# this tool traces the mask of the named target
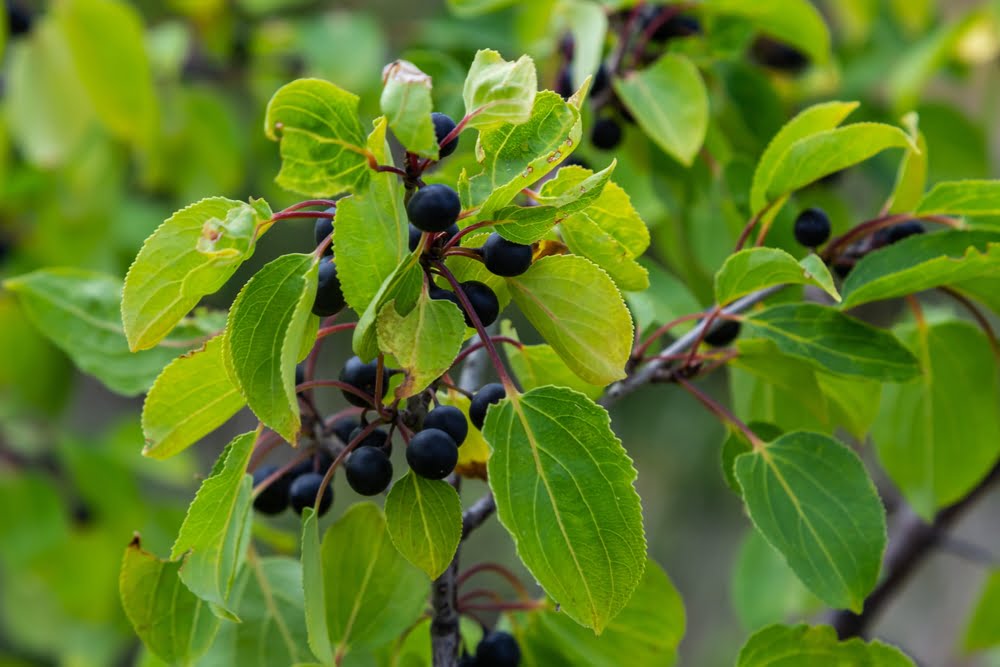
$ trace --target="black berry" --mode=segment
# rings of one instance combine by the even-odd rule
[[[571,73],[569,67],[563,67],[560,71],[555,86],[555,92],[565,99],[567,99],[572,96],[574,92],[573,87]]]
[[[451,301],[453,303],[465,314],[465,313],[460,300],[454,292],[433,285],[428,289],[428,294],[431,299]],[[466,313],[466,319],[468,326],[472,326],[471,323]]]
[[[411,198],[407,206],[407,212],[409,219],[418,229],[428,232],[438,232],[446,230],[455,223],[461,211],[461,203],[457,192],[448,186],[441,184],[432,184],[419,189]]]
[[[358,356],[353,356],[346,362],[339,376],[339,380],[354,387],[367,395],[374,397],[378,368],[376,359],[368,363],[363,363]],[[371,405],[366,400],[353,393],[342,390],[343,395],[348,402],[359,407],[368,407]],[[383,369],[382,388],[382,398],[386,395],[388,388],[388,375]]]
[[[308,472],[297,477],[292,481],[289,491],[289,502],[296,513],[301,514],[305,507],[314,505],[322,482],[325,475],[315,472]],[[317,515],[322,516],[329,510],[333,500],[333,492],[332,487],[328,485],[320,501]]]
[[[415,251],[419,245],[423,232],[411,223],[408,227],[409,227],[408,247],[411,252]]]
[[[477,666],[482,667],[516,667],[520,664],[521,654],[518,644],[514,637],[508,633],[500,631],[493,631],[484,637],[478,645],[476,653]]]
[[[520,275],[527,271],[531,264],[532,256],[532,246],[511,242],[494,232],[490,236],[482,247],[482,253],[485,266],[494,275],[509,277]]]
[[[333,219],[328,217],[317,217],[314,229],[314,236],[317,247],[324,242],[333,232]],[[333,248],[332,243],[324,250],[324,255],[329,255],[333,253]],[[335,213],[336,207],[326,209],[325,213]]]
[[[814,248],[821,246],[829,239],[831,231],[831,223],[825,212],[818,208],[808,208],[799,213],[795,221],[793,230],[796,241],[805,247]]]
[[[410,467],[416,474],[428,479],[442,479],[453,471],[458,459],[458,449],[456,443],[446,432],[436,429],[426,429],[414,435],[406,449],[406,458]]]
[[[478,429],[482,430],[488,407],[493,404],[497,403],[507,395],[504,386],[498,383],[490,383],[483,386],[472,398],[469,411],[470,420]]]
[[[333,462],[333,456],[325,449],[321,448],[317,448],[313,454],[302,461],[291,469],[288,474],[290,479],[294,479],[303,474],[311,472],[316,472],[320,474],[325,474]]]
[[[738,336],[741,329],[741,325],[739,321],[731,320],[716,320],[713,324],[711,330],[705,335],[704,340],[708,345],[715,347],[721,347],[731,344]]]
[[[344,417],[334,422],[331,426],[332,433],[345,445],[350,442],[353,431],[360,426],[359,420],[351,417]]]
[[[610,79],[606,65],[602,63],[594,75],[591,88],[590,94],[595,96],[603,92],[608,86],[610,82]]]
[[[920,222],[914,220],[910,220],[893,226],[886,230],[885,239],[885,244],[890,245],[910,236],[924,233],[924,229]]]
[[[674,15],[656,29],[650,37],[651,41],[658,42],[663,42],[673,38],[686,37],[701,33],[701,26],[698,20],[693,17],[684,15]]]
[[[16,37],[28,33],[31,28],[33,20],[31,14],[18,3],[8,0],[6,6],[9,33],[12,37]]]
[[[303,384],[305,381],[305,368],[303,363],[298,363],[295,368],[295,385],[297,386]]]
[[[477,281],[467,281],[460,284],[462,289],[472,306],[478,318],[483,326],[488,326],[497,320],[500,310],[499,301],[494,291],[484,283]],[[468,313],[463,310],[466,325],[472,328],[473,322]]]
[[[348,483],[355,492],[365,496],[371,496],[376,495],[384,491],[392,480],[393,470],[391,462],[386,454],[382,450],[371,447],[362,447],[351,452],[345,462],[345,475]]]
[[[460,230],[457,223],[452,225],[437,236],[434,240],[432,245],[439,245],[445,243],[459,233]],[[413,224],[409,224],[409,230],[408,247],[411,252],[415,251],[419,244],[422,233],[420,229],[416,228]]]
[[[323,317],[331,316],[343,309],[346,304],[338,277],[335,263],[331,260],[323,259],[320,263],[318,274],[318,284],[312,311],[316,315]]]
[[[443,139],[455,129],[456,125],[455,121],[447,115],[439,112],[433,112],[432,117],[436,138],[439,144]],[[439,147],[439,157],[442,158],[449,156],[457,149],[459,141],[458,135],[445,145]]]
[[[478,667],[478,664],[474,655],[465,655],[460,658],[458,663],[458,667]]]
[[[384,449],[388,441],[388,435],[385,430],[378,428],[369,433],[356,447],[370,447]],[[360,426],[353,430],[348,439],[344,443],[349,443],[362,434],[363,428]]]
[[[593,126],[591,133],[591,141],[596,148],[603,150],[612,150],[620,144],[623,136],[623,132],[619,123],[614,118],[603,118],[596,121]]]
[[[444,405],[435,408],[428,412],[422,425],[426,429],[430,428],[444,431],[453,439],[457,446],[461,446],[467,437],[468,431],[468,421],[462,411],[453,406]]]
[[[751,47],[751,55],[756,62],[765,67],[793,74],[799,73],[809,65],[809,59],[804,53],[784,43],[765,37],[760,37],[754,41]]]
[[[253,502],[254,509],[263,514],[274,515],[281,513],[287,508],[289,499],[289,490],[291,483],[291,475],[285,474],[278,478],[258,494]],[[255,487],[278,470],[278,466],[270,465],[258,467],[253,473],[253,483]]]

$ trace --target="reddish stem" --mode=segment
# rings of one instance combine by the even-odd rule
[[[945,286],[938,288],[943,292],[965,307],[976,321],[987,337],[995,356],[1000,360],[1000,347],[995,333],[989,321],[986,317],[973,302],[960,293],[949,287]]]
[[[314,510],[318,512],[320,501],[331,481],[335,470],[353,449],[377,428],[381,425],[381,422],[375,421],[365,426],[357,436],[341,450],[334,460],[330,467],[326,472],[317,493],[314,508]]]
[[[448,250],[459,244],[462,238],[472,232],[485,227],[490,226],[495,224],[495,221],[490,220],[488,221],[482,221],[468,226],[462,229],[443,246],[443,250],[447,251]]]
[[[317,333],[317,340],[319,340],[333,334],[343,331],[352,330],[356,328],[356,323],[352,322],[350,323],[344,323],[320,328]]]
[[[298,210],[294,211],[285,211],[273,214],[271,218],[272,221],[276,221],[285,219],[308,218],[324,218],[333,219],[335,216],[335,212],[323,211],[305,211]]]
[[[471,566],[458,575],[455,583],[456,589],[460,588],[466,581],[477,573],[486,572],[492,572],[499,575],[509,583],[521,599],[530,599],[530,596],[526,588],[515,574],[505,567],[496,563],[484,562]]]
[[[685,322],[702,318],[705,316],[705,312],[697,312],[679,317],[663,325],[653,332],[641,345],[636,348],[632,354],[632,359],[641,360],[653,342],[676,326]]]
[[[726,408],[709,396],[698,389],[691,383],[679,376],[675,376],[675,381],[709,410],[723,421],[740,430],[750,442],[755,450],[763,450],[765,444],[745,423],[740,420]]]
[[[352,385],[336,380],[312,380],[302,383],[296,387],[296,393],[315,387],[335,387],[353,394],[374,405],[374,398]]]
[[[735,247],[734,252],[741,251],[753,230],[768,211],[776,204],[777,199],[768,203],[759,211],[751,217],[741,232]]]
[[[280,467],[254,487],[252,495],[255,498],[278,479],[300,463],[313,455],[313,452],[306,450],[302,450],[292,459]]]
[[[453,368],[462,361],[470,354],[486,346],[481,340],[463,349],[456,357],[452,364],[451,368]],[[495,343],[504,343],[513,345],[519,349],[523,349],[524,345],[518,340],[513,338],[502,336],[494,336],[490,339]]]

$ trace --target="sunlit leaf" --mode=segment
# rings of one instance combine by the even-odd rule
[[[462,509],[461,502],[454,488],[445,481],[425,479],[409,471],[392,486],[385,503],[386,525],[393,544],[408,561],[422,570],[432,579],[441,575],[449,565],[456,552],[462,533]]]

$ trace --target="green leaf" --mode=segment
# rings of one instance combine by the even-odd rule
[[[150,651],[169,664],[189,664],[208,650],[219,628],[220,620],[205,608],[206,604],[186,588],[178,575],[184,563],[163,561],[141,549],[139,538],[135,537],[126,550],[120,574],[119,589],[123,608],[136,633]]]
[[[853,667],[914,667],[914,663],[897,648],[878,641],[867,643],[857,637],[846,641],[839,641],[833,628],[828,626],[811,626],[803,625],[793,626],[773,625],[756,632],[744,646],[739,655],[737,667],[790,667],[794,665],[849,665]]]
[[[927,215],[939,214],[969,216],[984,215],[1000,215],[1000,180],[967,180],[963,181],[952,181],[937,183],[920,201],[916,209],[916,214]]]
[[[463,88],[466,116],[473,116],[466,125],[471,128],[490,129],[503,124],[521,124],[527,122],[531,114],[538,86],[534,61],[526,55],[513,62],[505,61],[497,51],[485,49],[477,52],[469,71]]]
[[[462,506],[458,494],[449,483],[439,480],[429,480],[409,472],[393,485],[385,501],[385,510],[387,530],[395,547],[408,561],[422,570],[432,579],[437,578],[446,570],[457,550],[462,533]]]
[[[910,112],[903,117],[902,122],[916,147],[907,149],[900,164],[893,193],[890,198],[888,212],[897,213],[915,210],[922,197],[927,179],[928,158],[927,153],[927,143],[923,133],[919,132],[918,124],[919,118],[916,112]]]
[[[258,432],[248,432],[234,438],[222,452],[210,476],[204,480],[189,508],[171,552],[171,559],[178,559],[189,554],[179,574],[186,586],[200,598],[209,602],[216,613],[225,618],[236,620],[227,601],[233,583],[244,558],[249,541],[252,516],[252,479],[246,471]]]
[[[291,558],[268,558],[252,557],[241,570],[231,596],[232,603],[241,620],[240,624],[226,624],[211,650],[198,664],[207,666],[223,664],[238,665],[242,667],[269,667],[273,665],[298,665],[312,658],[307,642],[305,627],[302,620],[304,615],[302,572],[300,564]]]
[[[132,351],[146,349],[161,341],[206,295],[216,292],[254,252],[256,235],[266,227],[272,212],[262,200],[245,203],[219,197],[202,200],[176,212],[159,227],[144,243],[127,274],[121,305],[121,317]]]
[[[323,665],[329,665],[334,663],[333,649],[327,627],[326,589],[318,523],[318,519],[312,507],[305,507],[302,516],[302,587],[304,591],[304,603],[305,621],[309,646],[313,653]]]
[[[115,136],[140,145],[149,145],[158,121],[158,108],[149,61],[147,55],[142,19],[138,11],[131,5],[110,0],[75,0],[58,4],[54,9],[53,16],[68,45],[77,73],[87,92],[101,121]]]
[[[280,142],[281,168],[275,180],[281,187],[306,196],[325,197],[344,191],[353,191],[364,186],[370,176],[366,154],[364,133],[357,114],[359,98],[329,82],[318,79],[299,79],[280,88],[268,103],[265,121],[265,133],[269,139]]]
[[[567,387],[583,394],[595,401],[603,392],[603,387],[590,384],[580,379],[565,363],[547,343],[533,345],[509,346],[505,348],[506,356],[521,387],[525,390],[547,385],[553,385]],[[501,324],[502,335],[518,340],[518,335],[509,321],[505,319]]]
[[[250,408],[262,422],[290,442],[297,441],[300,424],[300,416],[294,381],[295,365],[301,358],[302,340],[306,333],[317,288],[318,263],[312,254],[288,254],[270,262],[251,278],[238,295],[230,311],[224,341],[224,351],[231,377],[239,387]]]
[[[763,380],[770,388],[782,390],[788,395],[795,397],[794,406],[796,410],[809,416],[825,426],[829,424],[829,414],[827,402],[817,380],[817,369],[807,361],[796,357],[781,354],[774,342],[762,339],[744,339],[737,340],[736,345],[739,355],[731,362],[733,367],[746,371]],[[782,425],[786,422],[775,420]]]
[[[381,309],[376,322],[379,348],[393,356],[407,375],[395,391],[395,396],[402,399],[419,393],[449,369],[460,350],[465,336],[466,328],[462,313],[456,305],[448,301],[432,299],[423,291],[416,305],[405,317],[396,312],[395,301],[390,301]]]
[[[646,69],[628,72],[623,78],[612,80],[616,93],[650,140],[671,156],[686,166],[690,166],[704,142],[708,125],[709,108],[707,90],[697,67],[683,54],[666,53]]]
[[[515,0],[448,0],[447,4],[452,11],[458,16],[466,17],[471,16],[475,16],[493,11],[514,4]]]
[[[513,299],[532,324],[563,360],[580,378],[591,384],[605,385],[625,376],[624,367],[631,351],[633,333],[631,319],[620,294],[608,275],[587,259],[570,255],[546,257],[536,261],[526,273],[506,280]],[[588,299],[581,301],[579,294],[588,294]]]
[[[522,395],[508,393],[508,398],[488,410],[483,434],[494,450],[488,462],[489,483],[495,495],[499,519],[514,538],[519,557],[545,591],[570,618],[600,634],[627,604],[641,580],[646,560],[646,545],[638,496],[633,485],[636,475],[632,462],[611,429],[608,413],[580,393],[561,387],[548,386],[534,389]]]
[[[330,643],[336,647],[336,656],[343,656],[352,651],[376,648],[395,639],[420,616],[426,603],[428,580],[421,572],[407,562],[392,544],[386,526],[386,519],[378,507],[370,503],[358,503],[351,506],[338,521],[327,530],[321,548],[322,570],[336,576],[324,577],[323,588],[325,595],[326,627]]]
[[[404,204],[404,187],[395,173],[373,173],[365,189],[357,194],[339,200],[334,221],[334,252],[338,275],[346,302],[359,314],[363,314],[386,280],[409,253],[408,244],[408,221]],[[391,153],[386,142],[386,119],[380,117],[368,138],[367,148],[381,164],[391,162]]]
[[[382,112],[388,120],[389,125],[397,139],[409,151],[428,158],[438,159],[439,151],[438,143],[431,115],[434,109],[431,93],[432,87],[431,77],[424,73],[415,65],[405,60],[397,60],[385,67],[383,71],[383,89],[380,102]]]
[[[482,155],[483,172],[471,178],[469,183],[471,200],[466,207],[479,207],[478,218],[485,220],[492,219],[492,214],[508,204],[525,188],[530,186],[554,169],[579,143],[582,131],[579,110],[551,91],[543,91],[533,97],[534,103],[530,110],[530,115],[518,123],[509,122],[497,124],[480,132],[477,153]]]
[[[134,354],[129,351],[119,313],[123,285],[118,279],[98,273],[77,269],[56,268],[39,270],[4,282],[4,287],[17,295],[29,318],[39,331],[66,353],[81,370],[95,376],[111,390],[124,395],[136,395],[148,389],[166,365],[180,353],[198,344],[194,337],[201,334],[190,326],[182,327],[160,346]]]
[[[672,665],[677,659],[677,649],[685,630],[685,612],[681,596],[661,567],[648,559],[642,579],[628,603],[608,625],[599,637],[559,611],[542,610],[528,614],[514,626],[524,654],[536,665],[586,665],[590,667],[619,667],[623,665]]]
[[[803,585],[789,567],[781,555],[754,529],[747,532],[739,551],[732,577],[731,593],[735,609],[743,627],[749,630],[756,630],[772,623],[784,622],[791,618],[801,617],[819,609],[823,605]]]
[[[146,442],[142,455],[157,459],[164,459],[173,456],[194,444],[227,421],[247,403],[228,375],[223,358],[223,338],[218,336],[207,342],[204,347],[181,356],[170,363],[156,379],[143,404],[142,427]]]
[[[811,59],[819,63],[826,63],[830,56],[830,35],[822,15],[814,5],[807,0],[756,0],[752,3],[741,0],[714,0],[705,5],[704,11],[715,14],[740,16],[750,21],[755,28],[809,55]]]
[[[800,140],[836,128],[860,104],[856,102],[827,102],[812,106],[802,111],[783,126],[770,142],[759,160],[753,179],[750,200],[751,210],[755,213],[759,213],[770,200],[767,195],[780,163],[790,148]]]
[[[752,292],[772,286],[784,284],[810,284],[820,287],[836,300],[840,300],[831,275],[825,265],[819,257],[813,254],[808,255],[800,262],[783,250],[775,248],[757,247],[742,250],[730,256],[715,276],[715,295],[717,303],[724,305]]]
[[[771,339],[782,353],[807,361],[817,367],[839,375],[863,377],[888,381],[907,381],[920,373],[916,359],[892,334],[845,315],[834,309],[810,303],[794,303],[774,306],[745,318],[749,334]]]
[[[752,445],[744,433],[738,429],[730,428],[728,432],[720,453],[721,462],[724,480],[731,490],[741,496],[742,490],[735,475],[735,461],[738,456],[752,451]],[[775,425],[765,422],[749,422],[748,426],[754,434],[763,440],[774,440],[782,435],[782,431]]]
[[[975,651],[992,648],[1000,644],[1000,626],[996,621],[1000,612],[1000,570],[994,570],[987,579],[966,627],[963,644],[966,651]]]
[[[880,461],[890,477],[906,498],[909,505],[922,517],[930,521],[937,510],[962,498],[987,474],[1000,454],[1000,421],[997,410],[1000,400],[995,357],[986,336],[972,324],[951,320],[922,329],[912,327],[901,336],[920,361],[922,373],[918,382],[885,385],[882,406],[872,432]]]
[[[587,77],[593,75],[598,69],[603,57],[608,24],[608,17],[604,7],[597,3],[586,1],[570,0],[557,4],[556,10],[566,22],[573,39],[572,59],[570,64],[572,75],[573,88],[578,89],[583,85]]]
[[[416,304],[423,286],[424,274],[419,263],[419,256],[411,253],[385,280],[361,316],[354,331],[352,342],[354,352],[366,362],[376,357],[379,352],[377,333],[377,317],[387,302],[393,301],[396,312],[404,316],[408,314]]]
[[[608,193],[611,197],[604,197],[611,176],[617,165],[617,160],[612,160],[608,167],[596,173],[591,170],[578,165],[568,165],[560,166],[555,176],[544,183],[539,192],[536,202],[541,206],[550,206],[565,214],[574,213],[595,206],[604,210],[606,214],[615,214],[624,219],[634,217],[641,222],[641,219],[632,207],[627,195],[617,187]],[[625,211],[605,211],[620,204],[624,204]],[[632,236],[637,234],[632,230]],[[648,246],[648,231],[646,235]]]
[[[772,201],[828,175],[859,163],[887,149],[898,148],[918,150],[909,136],[897,127],[878,123],[856,123],[847,126],[820,132],[794,142],[778,161],[766,191],[768,200]]]
[[[952,283],[981,278],[1000,278],[1000,233],[982,230],[965,231],[951,230],[939,233],[915,235],[866,256],[852,269],[844,284],[842,308],[851,308],[869,302],[901,296]]]
[[[761,449],[737,457],[735,471],[752,521],[768,542],[779,551],[802,582],[827,605],[860,613],[865,599],[876,583],[887,538],[884,508],[862,463],[854,452],[830,437],[818,433],[794,432],[781,436]]]

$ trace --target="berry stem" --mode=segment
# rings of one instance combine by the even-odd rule
[[[459,282],[443,262],[437,260],[434,264],[442,276],[449,282],[473,324],[496,371],[509,394],[517,391],[513,382],[499,356],[498,352],[485,328]]]
[[[317,259],[317,261],[321,261],[327,249],[332,245],[333,241],[333,234],[330,234],[318,245],[314,252]]]
[[[765,443],[743,422],[722,405],[680,376],[673,377],[677,383],[706,407],[711,412],[717,416],[720,420],[740,430],[749,441],[755,451],[764,451]]]
[[[458,609],[462,613],[469,611],[490,611],[494,612],[511,611],[533,611],[548,607],[547,603],[543,601],[531,600],[519,602],[496,602],[488,604],[467,604]]]
[[[335,212],[323,211],[310,211],[296,210],[294,211],[283,211],[272,215],[271,220],[273,222],[286,219],[308,218],[312,219],[317,218],[323,218],[332,219],[336,216]]]
[[[280,467],[253,488],[252,498],[255,498],[278,479],[300,463],[314,454],[307,450],[297,452],[296,456]]]
[[[343,331],[352,330],[356,328],[356,323],[352,322],[350,323],[344,323],[320,328],[317,333],[317,340],[319,340],[333,334]]]
[[[327,199],[313,199],[299,202],[279,211],[278,214],[295,211],[314,206],[322,206],[327,208],[336,206],[337,202],[335,200]],[[319,212],[310,212],[310,216],[317,216]]]
[[[997,337],[988,319],[973,302],[955,290],[947,286],[943,286],[938,289],[952,298],[963,306],[971,315],[986,335],[996,358],[1000,359],[1000,345],[998,342]]]
[[[352,385],[336,380],[313,380],[302,383],[296,387],[296,393],[315,387],[335,387],[353,394],[374,405],[374,401],[373,397],[357,388]]]
[[[485,347],[485,343],[479,341],[469,345],[458,354],[452,364],[451,368],[453,368],[462,361],[470,354]],[[524,346],[519,340],[504,336],[493,336],[490,340],[494,343],[504,343],[512,345],[522,350]]]
[[[692,345],[689,351],[688,357],[684,365],[689,366],[693,363],[699,348],[705,337],[722,311],[722,306],[717,304],[709,313],[705,320],[704,326],[700,328],[699,332]]]
[[[828,263],[837,258],[843,249],[858,239],[865,237],[881,229],[893,226],[897,224],[911,220],[918,220],[942,225],[957,229],[962,227],[960,222],[947,216],[931,215],[918,215],[910,213],[901,213],[880,216],[859,224],[844,234],[830,241],[823,252],[822,257]]]
[[[649,42],[658,29],[664,25],[675,16],[687,8],[685,5],[675,5],[663,8],[651,22],[640,33],[632,50],[632,55],[633,61],[637,63],[641,61],[642,57]]]
[[[443,250],[447,251],[459,244],[462,238],[472,232],[482,228],[496,224],[492,219],[487,221],[483,221],[469,225],[462,229],[443,246]]]
[[[482,262],[483,258],[481,253],[474,249],[462,248],[450,248],[443,252],[443,256],[460,256],[465,257]]]
[[[314,509],[318,512],[320,501],[332,479],[334,473],[337,468],[350,452],[355,448],[369,435],[382,424],[378,421],[374,421],[366,425],[357,436],[340,451],[325,474],[318,490],[315,501]]]
[[[529,600],[531,597],[526,588],[517,576],[510,570],[500,564],[489,562],[484,562],[471,566],[459,574],[456,580],[456,587],[460,588],[468,579],[477,574],[483,572],[492,572],[500,576],[508,582],[522,600]]]
[[[705,312],[699,312],[681,316],[661,326],[648,336],[646,340],[633,351],[632,355],[632,359],[640,361],[644,358],[645,354],[652,343],[678,325],[688,321],[695,320],[705,317]]]
[[[770,209],[776,205],[782,199],[781,198],[769,202],[751,217],[741,232],[738,238],[735,246],[734,253],[743,249],[753,230]]]

